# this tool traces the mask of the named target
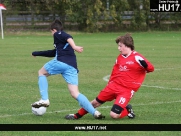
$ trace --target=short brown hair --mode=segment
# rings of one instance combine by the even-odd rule
[[[64,30],[63,29],[63,25],[61,21],[57,19],[56,19],[51,23],[50,28],[51,30],[56,29],[58,31]]]
[[[134,50],[134,41],[132,37],[131,38],[131,34],[128,33],[123,36],[116,37],[118,38],[115,40],[118,45],[119,42],[125,44],[125,46],[129,47],[130,48],[132,49],[130,50]]]

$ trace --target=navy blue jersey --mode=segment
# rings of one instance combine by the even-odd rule
[[[63,31],[57,31],[59,32],[55,32],[53,36],[54,38],[54,45],[56,49],[56,56],[55,56],[57,60],[65,63],[72,66],[77,69],[77,65],[76,56],[74,52],[74,50],[71,46],[67,41],[70,37],[71,38],[73,39],[73,37],[65,32]]]

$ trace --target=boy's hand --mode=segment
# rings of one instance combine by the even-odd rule
[[[83,52],[83,47],[79,46],[76,46],[72,38],[69,38],[67,41],[73,49],[79,53]]]
[[[31,56],[36,57],[36,55],[34,53],[36,52],[32,52]]]
[[[79,53],[83,52],[83,47],[79,46],[75,46],[74,49],[76,51]]]

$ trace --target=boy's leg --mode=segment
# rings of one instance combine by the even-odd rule
[[[125,106],[120,116],[120,118],[122,118],[126,116],[127,116],[131,119],[134,119],[136,115],[134,113],[131,105],[129,104],[128,104],[131,99],[134,95],[134,91],[132,90],[130,90],[126,92],[130,92],[126,95],[125,94],[125,98],[127,95],[127,99],[126,108]]]
[[[135,114],[133,110],[131,105],[129,103],[123,110],[121,113],[120,118],[125,118],[123,117],[128,116],[128,118],[133,119],[134,119],[136,115]]]
[[[38,81],[39,89],[42,101],[43,100],[47,100],[48,98],[48,82],[46,76],[42,75],[43,76],[39,76]]]
[[[121,90],[119,91],[121,92],[120,95],[118,95],[116,99],[114,104],[119,105],[117,106],[121,107],[122,110],[120,114],[119,118],[125,118],[123,117],[128,116],[130,118],[134,118],[135,116],[134,112],[133,111],[132,106],[129,104],[128,104],[132,97],[133,97],[134,93],[134,91],[132,90],[130,90],[126,88],[120,87]]]
[[[48,84],[47,77],[45,77],[49,75],[47,71],[46,71],[44,67],[43,67],[39,70],[39,74],[38,81],[39,89],[41,97],[41,100],[38,101],[32,104],[32,107],[38,108],[42,106],[48,107],[50,103],[48,97]]]
[[[80,110],[83,114],[85,113],[86,115],[86,111],[93,115],[96,119],[100,119],[104,118],[100,112],[95,109],[87,98],[86,96],[80,93],[79,94],[78,86],[76,85],[68,84],[68,87],[71,94],[73,98],[74,98],[78,101],[79,105],[84,109],[80,109]]]
[[[96,110],[92,105],[85,95],[84,95],[80,93],[79,94],[77,98],[76,98],[79,103],[79,105],[91,114],[94,115],[94,114]]]
[[[76,114],[74,114],[74,117],[78,119],[79,118],[80,118],[88,113],[84,108],[81,108],[81,110],[80,108]]]
[[[69,114],[65,116],[65,118],[70,120],[71,119],[78,119],[87,114],[88,112],[83,108],[81,108],[81,110],[80,108],[76,114]],[[94,108],[98,107],[102,104],[100,103],[95,99],[92,101],[91,100],[91,104],[92,104]]]
[[[79,105],[96,118],[101,118],[103,117],[101,113],[95,109],[85,95],[81,94],[78,89],[78,73],[77,69],[76,69],[73,67],[66,64],[62,64],[64,67],[65,71],[61,73],[63,74],[62,75],[64,79],[68,84],[68,88],[70,92],[72,97],[78,101]]]
[[[99,95],[90,103],[95,106],[92,106],[96,108],[97,107],[104,103],[104,102],[113,100],[114,99],[114,95],[112,94],[115,94],[111,91],[107,91],[110,90],[111,86],[110,88],[110,84],[108,84],[104,89],[100,91]],[[69,114],[64,117],[67,119],[76,119],[80,118],[87,113],[85,109],[82,108],[78,110],[78,113],[74,114]]]

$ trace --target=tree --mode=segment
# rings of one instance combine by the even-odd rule
[[[101,0],[83,0],[85,1],[77,0],[71,0],[68,5],[69,5],[68,9],[66,11],[66,15],[68,16],[68,20],[69,20],[74,23],[78,24],[79,31],[80,30],[92,32],[96,32],[97,31],[101,28],[103,24],[102,24],[98,21],[103,20],[104,20],[106,16],[106,12],[105,11],[106,9]]]
[[[123,16],[125,15],[125,11],[128,11],[129,9],[129,5],[127,0],[110,0],[110,12],[109,10],[111,18],[111,19],[114,23],[116,26],[122,25],[121,24],[123,20]]]

